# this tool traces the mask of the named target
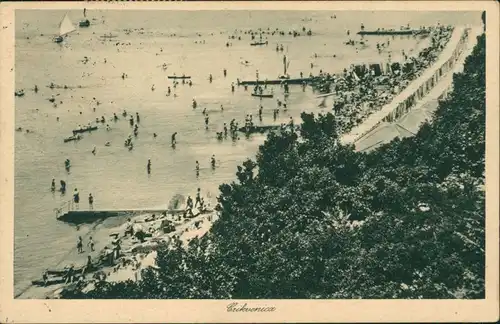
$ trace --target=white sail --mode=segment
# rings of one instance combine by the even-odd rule
[[[60,28],[59,35],[62,36],[63,36],[76,30],[75,26],[74,26],[69,17],[68,14],[66,14],[60,24]]]

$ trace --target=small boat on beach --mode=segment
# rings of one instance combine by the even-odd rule
[[[57,284],[61,284],[65,283],[66,279],[67,278],[63,277],[66,273],[68,271],[64,271],[64,272],[65,273],[60,276],[52,277],[48,278],[45,280],[42,279],[34,280],[30,283],[35,286],[48,286]],[[73,278],[73,282],[75,282],[81,277],[80,273],[74,273]],[[79,272],[83,271],[79,270]],[[78,270],[75,271],[78,272]]]
[[[168,76],[168,79],[191,79],[191,76],[184,76],[186,75],[181,76],[177,76],[173,75],[174,76]]]
[[[77,129],[72,131],[74,135],[75,134],[87,132],[90,132],[94,130],[96,130],[99,128],[96,126],[88,126],[90,127],[80,128],[82,129]]]
[[[64,142],[77,141],[81,139],[82,137],[81,135],[77,134],[72,136],[71,136],[67,138],[64,138]]]
[[[275,96],[272,94],[266,94],[252,93],[251,96],[263,98],[272,98]]]
[[[65,36],[72,32],[76,30],[76,29],[69,17],[67,13],[66,14],[61,22],[59,26],[59,36],[57,36],[54,40],[54,42],[59,43],[63,42]]]
[[[52,276],[63,276],[67,273],[69,268],[67,266],[66,268],[58,269],[48,269],[46,272],[47,275]],[[82,271],[84,267],[82,265],[81,267],[73,268],[73,271],[76,272],[82,272]]]

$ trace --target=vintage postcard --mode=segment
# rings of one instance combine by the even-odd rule
[[[1,3],[0,8],[1,140],[1,322],[158,322],[383,322],[496,321],[499,315],[498,258],[499,30],[498,3],[493,1],[425,2],[350,2],[58,2]]]

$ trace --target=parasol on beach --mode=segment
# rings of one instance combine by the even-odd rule
[[[183,195],[179,194],[175,194],[171,199],[168,205],[168,209],[171,210],[177,209],[181,208],[186,199]]]

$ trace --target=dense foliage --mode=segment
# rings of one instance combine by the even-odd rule
[[[432,123],[424,125],[415,137],[395,140],[369,153],[356,152],[353,147],[339,144],[334,118],[331,114],[315,116],[303,113],[300,134],[287,130],[271,134],[260,148],[256,161],[248,160],[237,170],[237,182],[220,185],[222,214],[205,237],[192,241],[186,250],[178,242],[174,248],[159,250],[157,261],[160,270],[146,270],[141,281],[114,284],[101,282],[89,293],[67,292],[65,298],[484,298],[485,238],[485,200],[483,188],[485,163],[485,38],[483,34],[465,65],[464,72],[454,76],[454,89],[449,98],[441,102]]]

